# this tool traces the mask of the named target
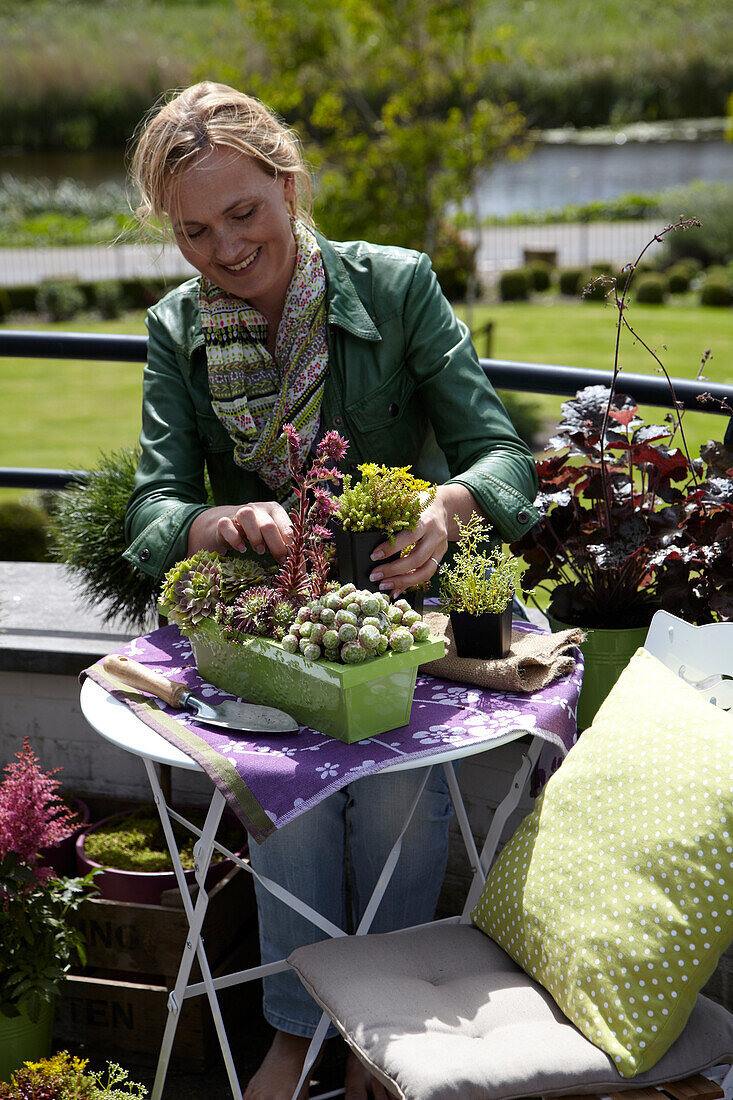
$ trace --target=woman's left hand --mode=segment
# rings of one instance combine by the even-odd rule
[[[395,598],[408,588],[427,583],[438,568],[441,560],[447,550],[448,542],[458,538],[457,516],[464,523],[476,509],[476,502],[470,491],[463,485],[452,483],[439,487],[432,502],[423,511],[415,528],[400,532],[395,538],[394,545],[387,541],[380,544],[371,555],[374,566],[369,578],[383,590]],[[392,562],[382,560],[409,547],[413,547],[408,554]]]
[[[415,528],[398,533],[393,544],[388,541],[380,544],[371,555],[374,566],[369,578],[373,582],[379,582],[379,588],[395,598],[408,588],[426,583],[435,573],[448,545],[447,528],[448,524],[445,509],[437,497],[423,511]],[[382,560],[407,548],[412,547],[409,553],[390,563]]]

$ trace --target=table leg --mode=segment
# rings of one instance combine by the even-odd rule
[[[460,919],[461,923],[470,923],[470,912],[475,907],[483,887],[486,875],[494,859],[503,830],[510,816],[519,804],[527,783],[538,760],[544,743],[540,736],[534,736],[528,750],[515,774],[510,790],[495,810],[480,856],[480,874],[475,874],[468,893]]]
[[[225,798],[218,789],[214,791],[201,836],[195,847],[195,870],[198,892],[195,907],[192,902],[178,853],[166,802],[152,763],[146,759],[145,764],[171,857],[189,927],[189,931],[174,988],[168,999],[168,1017],[161,1046],[151,1100],[161,1100],[173,1043],[194,957],[198,958],[233,1097],[238,1100],[242,1095],[201,935],[209,899],[204,885],[214,849],[214,840],[225,805]]]

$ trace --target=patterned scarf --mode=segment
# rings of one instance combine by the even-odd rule
[[[308,453],[318,433],[321,401],[328,367],[326,331],[326,281],[320,250],[314,236],[305,225],[292,218],[293,233],[297,244],[297,257],[278,330],[274,359],[266,349],[267,323],[264,317],[246,302],[225,292],[202,275],[199,297],[212,408],[234,442],[234,460],[239,466],[254,471],[273,490],[274,498],[289,508],[294,500],[287,457],[287,445],[282,436],[282,424],[292,422],[304,445],[304,453]]]

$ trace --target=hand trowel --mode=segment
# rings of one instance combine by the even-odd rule
[[[174,708],[184,707],[192,711],[201,722],[243,732],[272,734],[298,731],[298,723],[287,713],[276,708],[239,701],[227,700],[214,707],[193,695],[185,684],[170,680],[158,673],[126,657],[113,654],[104,658],[103,667],[106,672],[130,686],[150,693]]]

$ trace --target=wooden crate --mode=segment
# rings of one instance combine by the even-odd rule
[[[168,983],[175,980],[188,933],[188,925],[178,889],[165,891],[158,906],[93,898],[86,900],[72,918],[84,935],[86,944],[86,967],[119,972],[118,977],[133,981]],[[235,867],[211,891],[202,933],[210,964],[214,968],[257,923],[252,875]]]
[[[86,965],[68,976],[56,1012],[54,1041],[84,1046],[106,1057],[127,1054],[157,1055],[166,1021],[168,993],[173,987],[188,934],[188,924],[177,888],[164,893],[158,906],[89,898],[73,917],[86,938]],[[203,931],[204,944],[212,971],[216,976],[259,964],[256,910],[252,876],[236,867],[211,890]],[[184,1001],[172,1056],[182,1068],[203,1072],[220,1052],[206,995]],[[261,983],[255,982],[222,991],[219,997],[223,1012],[239,1020],[239,1027],[251,1013],[261,1017]],[[199,965],[194,961],[190,981],[200,981]]]
[[[75,1049],[86,1048],[97,1057],[110,1058],[141,1055],[155,1059],[159,1051],[168,1014],[168,990],[165,985],[135,981],[124,981],[99,971],[96,975],[86,967],[85,972],[68,976],[55,1013],[54,1042],[56,1046],[73,1045]],[[184,1000],[173,1048],[171,1064],[185,1070],[202,1073],[219,1063],[221,1056],[208,1000],[205,995]],[[247,1019],[261,1021],[261,983],[256,981],[219,991],[218,997],[228,1032],[247,1032]],[[223,974],[258,963],[259,951],[256,929],[252,929],[242,943],[229,954],[215,972]]]

